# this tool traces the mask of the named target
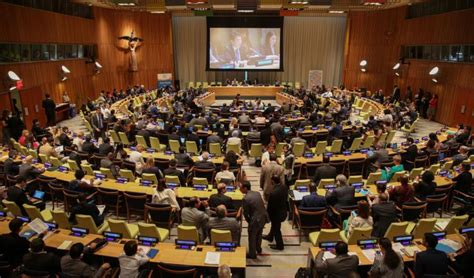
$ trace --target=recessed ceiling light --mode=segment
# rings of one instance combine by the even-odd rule
[[[367,60],[363,59],[365,60],[363,60],[360,62],[360,66],[365,67],[367,64]]]
[[[240,9],[242,10],[237,10],[238,13],[253,13],[254,11],[255,10],[247,9]]]
[[[336,14],[341,14],[345,13],[345,11],[339,10],[329,10],[329,13]]]
[[[434,67],[430,70],[429,75],[435,76],[434,75],[438,74],[439,70],[439,67],[436,66]]]
[[[393,70],[395,70],[399,69],[401,65],[399,61],[398,63],[397,63],[393,66]]]
[[[14,72],[12,71],[8,71],[8,73],[7,73],[9,78],[13,81],[19,81],[20,79],[18,75]]]

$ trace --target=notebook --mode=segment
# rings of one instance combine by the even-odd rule
[[[216,252],[207,252],[205,260],[205,264],[212,265],[219,265],[220,263],[220,253]]]

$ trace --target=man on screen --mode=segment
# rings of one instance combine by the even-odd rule
[[[242,44],[242,36],[240,33],[234,32],[231,35],[231,44],[226,47],[224,54],[224,58],[225,62],[232,63],[236,64],[236,65],[240,64],[241,61],[244,61],[248,59],[249,54],[248,49],[244,48]]]

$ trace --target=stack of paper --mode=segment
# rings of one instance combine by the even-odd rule
[[[39,218],[34,219],[36,220],[31,221],[28,225],[28,227],[32,229],[32,230],[38,234],[44,233],[43,232],[48,230],[48,226]]]
[[[205,264],[212,265],[219,265],[220,263],[220,253],[216,252],[208,252],[206,253]]]
[[[363,249],[362,252],[367,259],[372,262],[374,261],[376,253],[376,250],[374,249]]]
[[[304,198],[303,197],[310,194],[309,192],[300,192],[296,190],[293,190],[294,197],[294,201],[300,201]]]
[[[457,251],[462,248],[462,244],[453,240],[449,239],[443,239],[439,241],[438,244],[442,244],[447,246],[451,248],[455,251]]]
[[[332,252],[326,251],[323,254],[323,258],[322,256],[323,261],[328,260],[326,259],[331,259],[336,257]]]
[[[68,240],[64,241],[60,246],[59,245],[57,249],[60,250],[68,250],[70,245],[72,244],[72,241],[69,241]]]

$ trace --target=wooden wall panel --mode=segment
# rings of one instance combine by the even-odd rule
[[[470,26],[474,20],[474,9],[412,19],[405,19],[406,7],[393,9],[370,12],[350,12],[349,17],[349,25],[348,48],[344,66],[344,84],[349,88],[355,87],[366,88],[371,91],[382,89],[386,95],[390,95],[394,84],[398,84],[402,89],[404,95],[407,86],[411,86],[415,92],[422,88],[438,95],[440,100],[436,120],[447,125],[454,125],[460,122],[474,124],[474,119],[472,115],[474,107],[474,64],[449,63],[436,61],[410,60],[410,65],[403,65],[400,77],[396,77],[392,68],[400,57],[401,45],[474,43],[474,34]],[[433,83],[427,72],[434,66],[440,66],[440,75],[438,84]],[[359,62],[365,58],[368,62],[368,70],[365,74],[360,71]],[[461,107],[465,105],[465,112],[461,114]]]
[[[94,19],[88,19],[64,15],[0,2],[0,42],[97,44],[98,60],[103,67],[99,74],[95,74],[94,67],[84,59],[76,60],[49,61],[9,64],[0,64],[0,76],[5,76],[8,70],[14,70],[24,81],[25,90],[34,87],[40,87],[43,96],[48,92],[56,102],[60,102],[63,91],[68,92],[73,102],[80,105],[90,98],[94,99],[102,90],[109,91],[113,89],[125,89],[129,86],[138,84],[150,88],[157,88],[157,73],[174,73],[171,19],[169,15],[152,14],[144,12],[121,11],[109,9],[94,8]],[[117,40],[120,35],[129,35],[132,30],[146,41],[137,49],[138,65],[138,71],[133,73],[128,70],[129,58],[126,42]],[[66,65],[71,71],[66,82],[60,82],[60,65]],[[0,93],[8,90],[7,83],[0,83]]]

